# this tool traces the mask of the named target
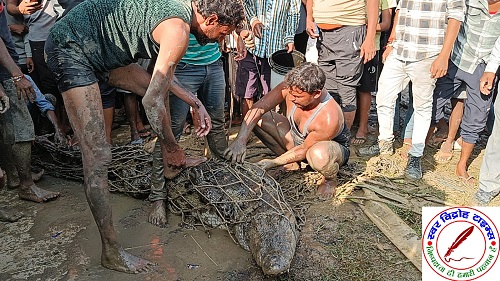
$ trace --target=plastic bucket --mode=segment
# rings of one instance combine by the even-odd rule
[[[299,65],[305,61],[305,58],[303,54],[295,50],[289,53],[285,50],[279,50],[271,55],[269,59],[269,64],[271,68],[271,75],[270,88],[272,89],[284,80],[284,76],[293,68]]]

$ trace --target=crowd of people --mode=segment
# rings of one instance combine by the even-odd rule
[[[351,1],[279,0],[176,0],[160,1],[138,0],[5,0],[0,6],[0,160],[0,184],[19,189],[20,199],[41,202],[56,199],[61,194],[36,187],[31,169],[31,144],[36,134],[53,132],[55,143],[66,146],[78,146],[82,154],[87,199],[102,238],[102,266],[123,272],[140,272],[148,270],[152,264],[123,250],[116,238],[108,196],[107,165],[111,159],[112,130],[116,107],[121,103],[130,125],[130,143],[142,145],[144,136],[150,134],[144,123],[148,122],[157,139],[153,154],[150,222],[161,227],[166,224],[166,181],[176,176],[183,168],[199,164],[206,159],[199,157],[187,157],[178,142],[186,126],[187,119],[192,119],[195,136],[206,136],[211,156],[235,162],[245,161],[247,142],[253,132],[278,157],[260,160],[257,164],[266,170],[277,167],[296,171],[304,161],[323,177],[316,193],[326,200],[334,196],[339,168],[348,161],[353,144],[360,156],[389,155],[394,153],[395,134],[403,138],[404,155],[407,159],[406,177],[413,180],[422,178],[421,160],[426,146],[442,135],[442,144],[436,156],[437,163],[447,163],[455,151],[460,150],[460,158],[455,174],[465,185],[480,186],[471,205],[487,205],[500,191],[500,170],[493,162],[498,154],[499,124],[492,121],[500,114],[500,104],[494,104],[500,55],[500,0],[355,0]],[[316,60],[296,66],[280,80],[274,81],[269,58],[281,49],[287,52],[317,52]],[[468,172],[467,165],[475,145],[488,122],[492,123],[478,183]],[[239,100],[235,123],[242,123],[236,139],[228,145],[226,134],[227,90]],[[410,83],[410,103],[402,131],[399,127],[397,99]],[[368,146],[367,138],[375,129],[368,125],[370,107],[375,93],[378,123],[378,143]],[[1,220],[15,221],[19,216],[0,206]],[[453,110],[447,123],[444,109],[451,99]],[[237,65],[235,73],[231,73],[233,60]],[[47,120],[50,128],[42,126]]]

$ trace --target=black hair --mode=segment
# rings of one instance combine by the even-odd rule
[[[305,62],[300,65],[290,70],[286,75],[284,79],[285,84],[289,87],[296,87],[300,89],[305,92],[312,93],[318,90],[322,90],[325,84],[326,78],[324,71],[317,65],[309,62]]]
[[[200,14],[204,17],[208,17],[212,15],[218,15],[218,21],[220,25],[240,27],[243,23],[245,16],[243,6],[241,0],[193,0],[194,3]]]

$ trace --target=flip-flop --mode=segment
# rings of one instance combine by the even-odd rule
[[[367,139],[366,137],[360,137],[356,136],[355,138],[351,139],[351,144],[354,145],[361,145],[366,143]]]
[[[140,139],[132,140],[130,143],[130,145],[142,145],[144,144],[144,140],[142,138],[138,138]]]
[[[466,177],[457,175],[457,176],[462,183],[467,186],[472,187],[477,187],[478,182],[477,181],[473,176]]]
[[[459,152],[462,150],[462,146],[456,141],[454,141],[453,144],[453,150]]]

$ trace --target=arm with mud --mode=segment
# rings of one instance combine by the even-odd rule
[[[160,23],[152,32],[152,36],[155,41],[160,43],[160,48],[158,56],[153,72],[150,84],[143,99],[143,104],[148,118],[153,129],[158,135],[161,141],[166,146],[167,163],[174,168],[184,167],[186,159],[183,151],[174,138],[171,128],[171,120],[169,112],[168,91],[171,87],[175,68],[187,49],[189,37],[190,29],[188,24],[178,18],[171,18]],[[179,40],[171,40],[171,38],[176,38]]]
[[[233,162],[243,162],[246,155],[246,145],[252,131],[264,114],[273,109],[286,99],[287,91],[284,82],[282,82],[275,87],[274,89],[264,96],[257,102],[253,106],[247,113],[242,124],[239,132],[236,138],[229,146],[224,155],[227,159]]]

